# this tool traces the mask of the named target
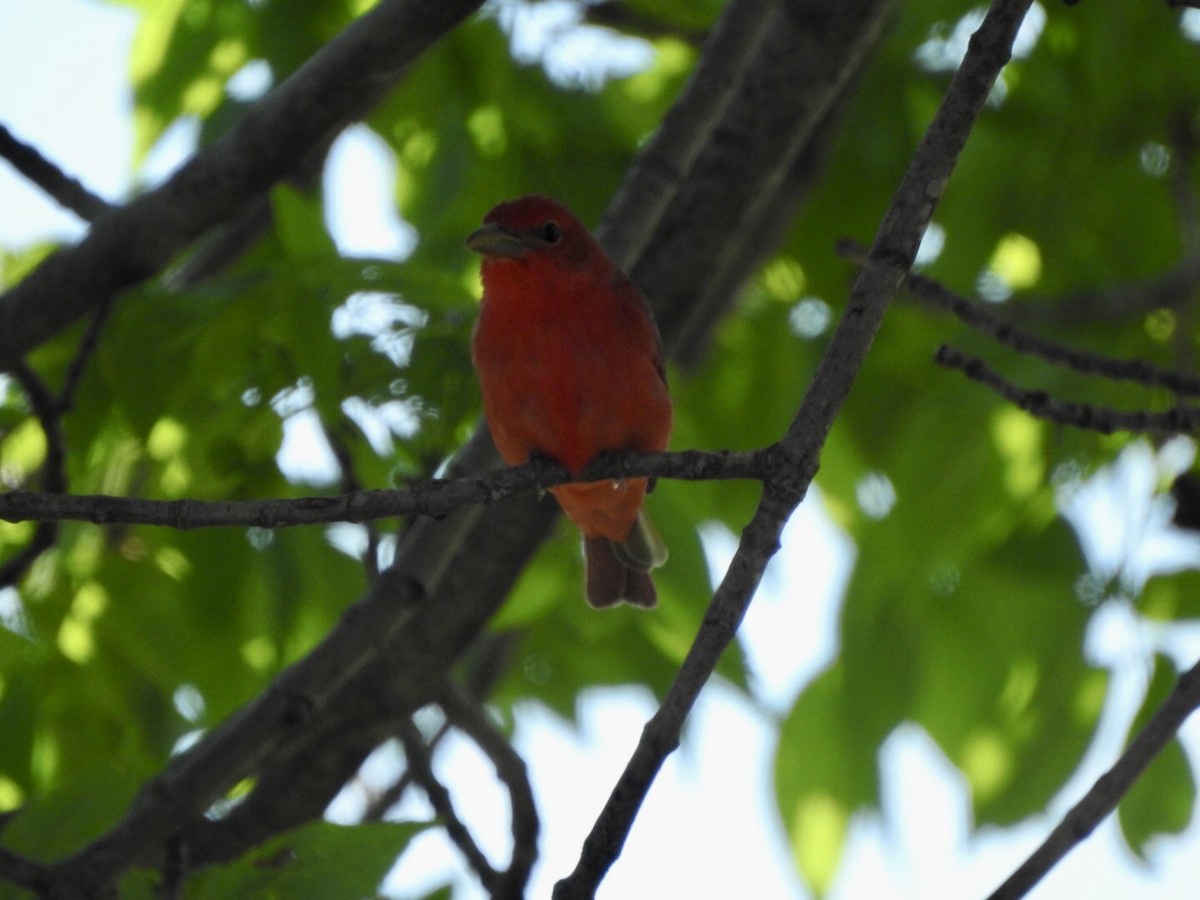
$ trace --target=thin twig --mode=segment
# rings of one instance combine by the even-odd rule
[[[41,484],[46,493],[39,496],[60,496],[66,489],[65,445],[61,427],[59,402],[45,384],[26,363],[22,362],[12,370],[13,378],[22,389],[42,430],[46,444],[45,455],[41,469]],[[56,544],[60,522],[52,520],[42,520],[38,526],[28,544],[0,565],[0,588],[14,585],[43,553]]]
[[[706,613],[703,626],[658,710],[644,728],[641,739],[588,836],[574,871],[554,887],[555,900],[590,898],[621,851],[642,804],[666,757],[677,747],[684,722],[720,658],[733,639],[766,566],[778,547],[783,527],[804,496],[816,470],[820,450],[867,353],[889,303],[916,254],[922,236],[961,151],[999,73],[1011,54],[1012,42],[1032,0],[995,0],[968,46],[967,53],[894,196],[868,259],[851,293],[850,300],[799,411],[778,448],[793,464],[781,468],[765,481],[763,498]]]
[[[1175,407],[1159,413],[1143,411],[1125,411],[1088,404],[1059,400],[1040,390],[1030,391],[1020,388],[996,372],[980,359],[947,345],[937,348],[934,359],[940,365],[960,371],[967,377],[990,388],[1006,400],[1034,416],[1057,424],[1071,426],[1108,435],[1118,431],[1174,433],[1193,433],[1200,427],[1200,407]]]
[[[89,190],[78,180],[68,175],[35,148],[19,140],[4,125],[0,125],[0,157],[7,159],[14,168],[41,189],[64,208],[74,213],[86,222],[92,222],[112,208],[109,203]]]
[[[398,726],[398,735],[404,748],[408,768],[413,774],[414,780],[421,786],[451,839],[476,873],[483,885],[493,897],[497,896],[503,879],[476,844],[467,827],[458,816],[448,790],[442,785],[433,772],[428,749],[419,730],[410,720],[405,720]]]
[[[322,430],[338,464],[340,472],[340,485],[343,493],[350,493],[362,490],[362,482],[358,477],[351,449],[341,433],[322,421]],[[361,559],[368,578],[375,578],[379,573],[378,549],[379,545],[379,531],[372,520],[362,523],[368,540]]]
[[[391,784],[377,794],[370,797],[362,817],[362,822],[382,822],[387,814],[402,798],[415,781],[414,771],[410,768],[404,770]],[[449,722],[444,722],[427,741],[428,751],[433,752],[452,730]]]
[[[971,328],[1020,353],[1035,356],[1055,365],[1062,365],[1082,374],[1134,382],[1150,388],[1161,388],[1190,396],[1200,396],[1200,378],[1183,373],[1160,368],[1141,360],[1123,360],[1077,350],[1046,339],[1004,320],[979,303],[958,294],[936,280],[920,274],[910,272],[905,278],[904,287],[919,299],[940,310],[951,313]],[[838,243],[839,255],[859,263],[865,258],[866,248],[850,239]]]
[[[501,896],[519,898],[524,896],[524,889],[537,856],[539,818],[525,762],[489,719],[479,702],[467,692],[451,683],[438,701],[451,724],[469,736],[491,761],[499,778],[508,790],[511,806],[511,827],[513,847],[509,866],[501,880]]]
[[[512,631],[500,634],[488,633],[482,635],[470,652],[465,680],[461,686],[446,685],[439,693],[439,697],[451,692],[471,699],[476,705],[489,695],[500,677],[507,669],[506,664],[516,637]],[[371,799],[363,816],[363,821],[381,821],[390,809],[398,803],[412,782],[411,772],[405,771],[396,780],[377,796]],[[431,753],[451,730],[453,724],[447,719],[427,741]]]
[[[107,321],[113,305],[110,300],[97,305],[88,326],[68,367],[63,384],[58,396],[57,407],[60,415],[64,415],[72,409],[80,381],[99,344],[100,335]]]
[[[1112,812],[1140,775],[1176,735],[1183,722],[1200,706],[1200,662],[1180,677],[1172,693],[1141,730],[1118,760],[1065,816],[1033,854],[990,896],[987,900],[1019,900],[1077,845],[1090,835],[1097,825]]]

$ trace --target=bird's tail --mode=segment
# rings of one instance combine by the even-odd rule
[[[657,593],[649,572],[665,563],[668,557],[667,547],[646,514],[642,510],[625,542],[616,542],[597,536],[585,537],[586,594],[589,604],[597,608],[604,608],[624,602],[643,608],[653,608],[657,603]]]

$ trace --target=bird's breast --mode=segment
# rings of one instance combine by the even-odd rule
[[[485,411],[500,453],[511,464],[525,461],[535,451],[557,460],[576,473],[601,452],[632,449],[663,449],[671,426],[670,403],[655,364],[656,347],[621,326],[621,322],[602,307],[561,304],[538,309],[527,303],[506,312],[504,303],[494,304],[486,297],[474,338],[473,350],[483,392]]]

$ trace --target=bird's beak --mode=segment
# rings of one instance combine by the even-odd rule
[[[471,233],[465,241],[466,247],[488,258],[518,258],[525,253],[526,248],[520,237],[496,223],[488,223]]]

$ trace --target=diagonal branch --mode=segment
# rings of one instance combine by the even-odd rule
[[[678,746],[684,721],[722,654],[733,639],[770,558],[778,547],[783,527],[804,496],[817,468],[819,451],[865,357],[891,299],[912,262],[936,204],[997,76],[1010,57],[1013,39],[1032,0],[995,0],[969,45],[969,49],[894,196],[865,265],[854,286],[849,303],[799,411],[781,445],[793,462],[793,469],[765,483],[762,500],[709,607],[702,627],[662,704],[645,727],[637,747],[584,844],[576,869],[555,886],[555,900],[591,897],[622,848],[641,805],[666,757]]]
[[[659,220],[709,141],[713,131],[742,86],[744,73],[774,22],[771,13],[779,5],[771,0],[731,0],[711,31],[703,52],[681,95],[643,149],[608,208],[598,231],[610,257],[624,270],[642,256]],[[626,223],[622,228],[611,227],[616,222]]]
[[[1179,678],[1174,690],[1117,761],[1064,817],[1032,855],[990,896],[987,900],[1019,900],[1077,845],[1090,835],[1097,825],[1111,813],[1139,776],[1177,734],[1184,721],[1200,707],[1200,662]]]
[[[88,222],[92,222],[113,208],[109,203],[89,190],[80,182],[67,174],[33,147],[17,139],[6,126],[0,125],[0,157],[4,158],[18,171],[63,207]]]
[[[54,253],[20,283],[0,297],[0,371],[11,369],[19,358],[99,304],[155,275],[201,234],[237,214],[245,204],[297,167],[309,151],[344,126],[366,97],[378,97],[424,49],[479,7],[483,0],[444,0],[435,4],[417,0],[388,0],[355,21],[289,78],[252,107],[235,127],[192,159],[160,187],[103,216],[80,243]]]
[[[794,210],[798,197],[783,189],[800,158],[810,149],[821,127],[878,42],[896,4],[895,0],[820,0],[816,2],[775,2],[764,14],[768,28],[739,84],[736,98],[713,129],[711,138],[691,166],[690,180],[696,188],[673,202],[653,231],[653,250],[631,265],[630,276],[645,288],[655,309],[669,355],[686,363],[696,361],[695,347],[725,313],[760,252],[766,252],[770,243],[761,239],[760,222],[771,215],[780,195],[785,199],[784,210]],[[740,277],[728,278],[730,272],[741,272]],[[786,96],[787,102],[771,101]]]

